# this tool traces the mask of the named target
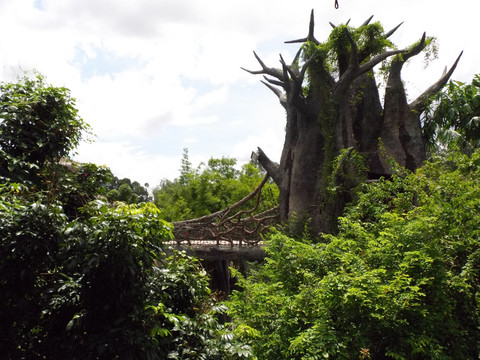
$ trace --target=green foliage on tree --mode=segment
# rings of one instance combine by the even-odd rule
[[[66,157],[79,143],[82,137],[82,133],[90,127],[79,117],[75,104],[75,100],[71,97],[68,89],[49,85],[41,75],[37,75],[33,78],[26,76],[20,79],[15,83],[0,83],[0,178],[7,178],[16,181],[26,181],[35,182],[36,176],[46,163],[58,162],[62,157]]]
[[[260,169],[251,164],[244,165],[241,170],[236,170],[236,160],[231,158],[211,159],[206,164],[202,163],[194,170],[188,158],[188,152],[185,148],[179,178],[172,181],[165,180],[153,191],[154,203],[158,206],[167,221],[176,221],[204,216],[226,208],[240,200],[254,190],[260,183],[264,176]],[[278,189],[272,182],[264,185],[261,209],[265,210],[275,206],[278,196]]]
[[[150,194],[148,192],[148,183],[145,187],[141,185],[136,181],[132,181],[127,178],[120,179],[115,176],[112,180],[108,185],[108,192],[105,194],[109,201],[120,201],[124,202],[128,204],[137,204],[143,202],[147,202],[151,200]]]
[[[443,91],[435,95],[432,100],[431,105],[426,109],[423,120],[423,126],[426,138],[431,148],[435,149],[459,146],[465,152],[471,153],[472,149],[480,147],[480,75],[476,74],[470,84],[463,83],[458,81],[450,81]]]
[[[479,211],[480,207],[480,151],[475,151],[471,157],[457,153],[434,159],[418,170],[416,174],[398,170],[391,180],[382,180],[364,187],[356,203],[349,206],[341,219],[338,236],[326,235],[321,242],[297,241],[280,233],[273,234],[266,250],[268,255],[266,263],[241,282],[243,290],[235,292],[229,305],[236,333],[252,344],[256,356],[263,360],[274,359],[477,359],[480,351],[480,294],[478,281],[480,273]]]

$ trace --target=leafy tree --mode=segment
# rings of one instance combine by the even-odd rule
[[[124,202],[128,204],[135,204],[143,202],[147,202],[151,200],[151,198],[148,192],[147,188],[141,185],[136,181],[132,182],[129,178],[118,179],[117,177],[113,177],[112,181],[108,185],[109,190],[105,196],[111,201],[120,201]]]
[[[244,290],[235,292],[229,305],[237,334],[250,341],[259,359],[308,359],[325,358],[348,359],[477,359],[480,351],[480,314],[479,293],[480,256],[479,237],[480,219],[477,215],[480,204],[480,153],[477,149],[471,157],[457,153],[433,160],[418,170],[416,174],[398,169],[390,181],[382,180],[364,187],[357,202],[348,207],[344,217],[340,218],[339,235],[326,235],[321,242],[297,241],[279,233],[273,235],[266,250],[268,255],[265,264],[242,282]]]
[[[188,151],[185,151],[183,156],[180,177],[172,181],[165,180],[153,191],[155,204],[160,208],[166,220],[173,221],[199,217],[224,209],[238,201],[253,191],[262,180],[264,174],[256,167],[250,164],[245,164],[241,170],[236,170],[236,160],[231,158],[211,159],[205,164],[201,164],[193,170],[188,159]],[[265,194],[261,208],[265,210],[275,205],[278,192],[274,184],[270,183],[265,186],[263,192]]]
[[[75,104],[75,100],[71,97],[68,89],[60,87],[54,87],[46,83],[44,77],[37,74],[33,79],[27,76],[19,79],[17,83],[0,83],[0,178],[7,178],[16,181],[26,181],[35,182],[36,175],[46,163],[54,163],[67,156],[79,143],[82,137],[82,133],[90,127],[79,117]]]
[[[425,135],[429,145],[432,150],[458,146],[467,152],[471,152],[473,148],[478,148],[480,145],[480,75],[477,74],[469,85],[458,81],[450,81],[443,91],[437,94],[432,98],[432,102],[425,112],[423,120]]]

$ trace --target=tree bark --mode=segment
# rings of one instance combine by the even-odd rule
[[[401,77],[401,70],[406,61],[424,50],[429,41],[424,34],[419,42],[407,49],[399,50],[389,50],[387,45],[375,47],[376,44],[387,44],[387,39],[401,24],[389,32],[379,32],[379,24],[369,25],[371,18],[356,30],[346,26],[334,27],[329,43],[321,44],[314,38],[314,18],[312,10],[308,36],[288,43],[303,43],[292,64],[287,65],[281,56],[281,69],[267,67],[256,53],[255,55],[262,69],[254,71],[243,69],[251,73],[264,75],[264,84],[276,94],[286,111],[285,140],[280,163],[272,162],[262,149],[258,148],[258,160],[279,187],[280,216],[282,220],[289,221],[296,217],[303,219],[309,218],[314,233],[335,233],[337,219],[341,214],[347,201],[351,200],[351,188],[357,184],[349,179],[348,172],[356,172],[349,163],[353,163],[354,152],[345,152],[342,167],[337,158],[342,149],[352,149],[362,156],[370,178],[391,175],[392,171],[386,158],[392,158],[400,165],[412,170],[418,168],[426,158],[425,144],[420,121],[421,113],[427,104],[427,100],[447,82],[457,64],[461,54],[450,70],[413,102],[408,103]],[[390,58],[391,59],[383,106],[373,71],[373,67]],[[332,52],[336,63],[336,68],[331,71]],[[326,48],[336,39],[341,39],[331,48]],[[374,32],[374,37],[364,40]]]

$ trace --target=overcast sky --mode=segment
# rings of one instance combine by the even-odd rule
[[[240,68],[259,69],[252,51],[256,51],[269,66],[278,66],[281,52],[288,63],[297,51],[299,44],[287,45],[283,41],[306,37],[311,9],[315,10],[316,38],[323,42],[331,30],[329,23],[339,24],[351,19],[350,25],[358,26],[371,15],[388,29],[405,22],[391,39],[402,49],[419,40],[423,32],[438,39],[440,57],[426,68],[422,56],[413,57],[403,76],[411,98],[421,92],[440,77],[445,66],[450,67],[462,49],[464,54],[452,78],[469,83],[475,74],[480,72],[480,55],[478,18],[480,4],[478,0],[449,1],[441,0],[339,0],[339,10],[334,9],[334,0],[229,0],[0,0],[0,81],[12,81],[25,70],[38,69],[53,86],[64,86],[70,89],[83,119],[91,125],[96,136],[95,143],[81,145],[76,160],[109,166],[117,177],[127,177],[154,187],[164,178],[172,179],[178,176],[183,147],[189,149],[190,159],[194,165],[213,157],[236,157],[241,164],[248,161],[252,150],[259,146],[273,159],[279,159],[283,145],[285,119],[283,110],[274,94],[259,82],[260,78],[244,72]]]

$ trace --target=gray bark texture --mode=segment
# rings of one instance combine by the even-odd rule
[[[288,65],[280,55],[280,68],[267,67],[258,55],[254,54],[262,69],[255,71],[245,70],[252,74],[264,74],[264,84],[276,94],[286,111],[285,140],[280,163],[273,162],[259,147],[257,153],[259,162],[278,186],[280,191],[280,214],[282,220],[287,221],[295,217],[308,218],[315,233],[335,233],[337,219],[350,199],[348,186],[340,186],[336,192],[328,189],[333,180],[341,184],[345,177],[337,176],[333,164],[342,149],[352,149],[362,156],[368,173],[368,177],[372,179],[391,175],[392,170],[387,161],[390,157],[400,165],[414,172],[426,159],[425,143],[421,125],[420,116],[430,97],[445,85],[457,65],[461,55],[457,59],[451,69],[414,101],[408,102],[401,76],[402,67],[408,59],[422,52],[430,41],[424,34],[418,42],[407,49],[397,50],[390,46],[377,44],[389,44],[388,39],[400,25],[388,32],[383,32],[378,23],[369,25],[371,18],[356,29],[343,25],[338,27],[332,24],[333,30],[328,42],[321,44],[314,38],[314,16],[311,12],[309,32],[306,38],[287,42],[302,44],[293,62]],[[389,59],[389,68],[383,105],[372,68]],[[343,160],[348,162],[349,151]],[[348,173],[348,163],[344,167]]]

